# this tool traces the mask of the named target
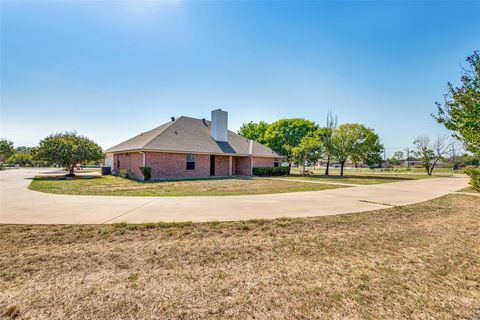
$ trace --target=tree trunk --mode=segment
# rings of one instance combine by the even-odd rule
[[[304,157],[302,165],[302,176],[305,176],[305,163],[306,161]]]
[[[431,165],[430,168],[428,175],[431,176],[433,172],[435,166],[438,160],[437,158]]]
[[[327,165],[325,171],[325,175],[327,176],[329,175],[329,171],[330,157],[327,157]]]
[[[341,162],[341,169],[340,176],[343,176],[344,174],[344,166],[345,162]]]
[[[68,164],[67,169],[69,172],[66,176],[67,177],[73,177],[75,176],[74,172],[75,166],[75,164],[71,164],[73,165],[69,165]]]

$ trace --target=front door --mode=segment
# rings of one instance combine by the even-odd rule
[[[215,155],[211,155],[210,158],[210,175],[213,176],[215,175]]]

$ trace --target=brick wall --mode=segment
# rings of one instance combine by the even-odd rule
[[[236,157],[235,163],[236,173],[238,175],[251,175],[251,159],[248,157]]]
[[[152,178],[167,178],[210,177],[210,155],[195,154],[195,170],[186,170],[186,154],[172,153],[166,153],[146,152],[146,166],[152,167]]]
[[[210,177],[210,155],[196,154],[195,157],[196,161],[194,170],[186,170],[186,154],[174,153],[168,153],[146,152],[145,157],[146,166],[152,167],[152,179],[173,178],[183,178]],[[126,169],[131,177],[138,179],[144,179],[139,167],[143,165],[143,154],[136,152],[129,153],[115,154],[114,157],[113,170]],[[241,175],[251,175],[251,161],[249,157],[233,157],[232,162],[232,174]],[[215,158],[215,176],[229,176],[229,156],[217,156]],[[253,157],[254,167],[272,167],[274,164],[274,158]],[[279,165],[281,165],[281,160],[279,159]],[[121,165],[118,167],[118,160]]]
[[[274,165],[274,159],[272,158],[254,157],[253,162],[253,167],[273,167]]]
[[[229,158],[231,157],[227,156],[220,156],[216,155],[215,158],[215,175],[218,176],[228,176],[229,174]]]
[[[280,158],[278,159],[272,158],[254,157],[254,163],[253,167],[272,167],[274,166],[274,162],[276,161],[278,162],[278,166],[281,166],[282,162],[282,159]]]
[[[115,154],[114,157],[113,169],[115,170],[118,175],[118,170],[126,169],[129,175],[134,178],[139,179],[143,179],[143,176],[139,168],[143,165],[143,156],[141,153],[133,152],[134,153],[129,153]],[[117,165],[120,164],[120,166]]]

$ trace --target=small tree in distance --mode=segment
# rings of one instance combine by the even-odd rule
[[[47,137],[40,142],[36,155],[38,159],[58,164],[66,168],[69,172],[68,176],[74,176],[74,170],[76,165],[83,162],[94,161],[99,161],[103,159],[103,152],[100,146],[90,139],[79,135],[75,132],[65,132],[53,134]]]
[[[340,175],[343,176],[345,162],[349,159],[353,161],[362,161],[370,165],[381,160],[380,154],[383,149],[378,136],[373,129],[365,127],[366,126],[356,123],[347,123],[339,126],[333,131],[332,148],[334,158],[340,163],[341,167]]]
[[[333,135],[332,142],[333,149],[332,149],[334,158],[339,162],[341,166],[341,170],[340,175],[343,176],[344,166],[349,157],[360,142],[361,136],[360,126],[357,124],[342,124],[333,131]]]
[[[3,163],[10,157],[15,153],[14,145],[13,142],[10,141],[6,139],[1,139],[0,142],[0,163]]]
[[[432,144],[429,136],[419,136],[414,142],[416,149],[414,152],[416,157],[420,159],[424,168],[426,169],[428,175],[432,175],[433,171],[439,160],[443,158],[446,155],[451,152],[452,143],[449,141],[449,137],[446,135],[439,135]]]
[[[403,151],[396,151],[393,155],[389,160],[389,162],[393,165],[400,165],[401,161],[404,157],[405,155]]]
[[[332,113],[330,111],[327,115],[327,119],[326,126],[323,130],[321,137],[324,148],[324,152],[327,159],[327,162],[325,171],[325,175],[327,176],[329,175],[329,171],[330,161],[333,156],[333,145],[332,141],[333,137],[333,130],[337,127],[338,121],[338,116],[334,117]]]
[[[307,162],[314,163],[322,157],[323,149],[322,141],[321,140],[322,128],[308,135],[301,140],[300,144],[292,149],[292,156],[295,162],[302,166],[302,175],[306,174],[305,173],[305,166]]]

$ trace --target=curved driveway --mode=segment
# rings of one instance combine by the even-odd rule
[[[317,191],[263,195],[186,197],[133,197],[56,195],[27,190],[31,177],[42,172],[53,171],[50,169],[17,169],[0,172],[0,223],[39,224],[91,224],[110,223],[122,221],[137,223],[161,221],[217,221],[288,217],[301,217],[331,215],[380,209],[398,205],[407,205],[432,199],[463,188],[467,186],[467,178],[463,176],[409,181]]]

